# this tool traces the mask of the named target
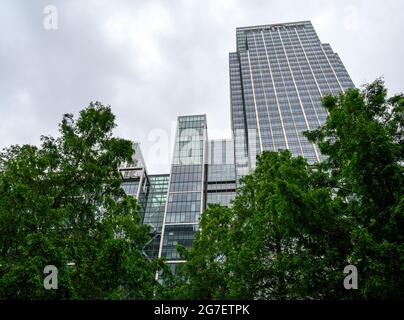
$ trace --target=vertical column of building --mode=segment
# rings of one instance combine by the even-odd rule
[[[178,118],[173,158],[169,182],[168,195],[164,218],[160,248],[159,257],[164,257],[174,273],[178,263],[183,262],[176,248],[178,244],[190,247],[195,233],[199,227],[199,218],[203,208],[205,175],[204,168],[207,139],[207,127],[205,115],[197,115],[195,116],[183,116]]]
[[[249,165],[247,145],[248,138],[247,135],[247,128],[242,84],[240,60],[237,52],[229,54],[230,89],[231,109],[231,123],[233,135],[234,147],[234,152],[237,180],[248,172],[250,165]]]
[[[149,259],[157,258],[158,256],[161,239],[161,234],[166,204],[168,187],[169,175],[167,174],[161,174],[159,175],[149,175],[150,185],[146,203],[143,224],[147,224],[151,226],[151,238],[144,248],[144,252]]]
[[[208,162],[206,166],[207,173],[206,175],[207,179],[206,190],[206,204],[218,204],[226,206],[231,206],[231,201],[235,198],[236,190],[236,179],[234,159],[234,144],[232,140],[221,139],[219,140],[210,140],[208,144]]]
[[[256,57],[250,53],[249,49],[245,50],[247,51],[239,52],[241,72],[242,86],[244,102],[244,107],[246,126],[247,148],[248,154],[249,170],[255,166],[256,154],[261,151],[262,147],[263,147],[260,126],[261,122],[258,113],[258,109],[260,109],[260,100],[258,97],[260,93],[259,89],[256,87],[257,83],[256,70],[257,70],[256,63]]]

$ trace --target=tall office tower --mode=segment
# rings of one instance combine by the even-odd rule
[[[158,175],[148,175],[139,145],[135,143],[135,155],[132,162],[125,164],[120,168],[123,178],[123,189],[129,194],[137,198],[141,208],[140,212],[143,223],[151,225],[152,229],[151,239],[144,249],[146,258],[165,257],[171,269],[175,273],[180,262],[184,262],[176,250],[176,245],[181,244],[189,248],[199,227],[199,218],[204,209],[210,204],[230,205],[236,193],[238,179],[255,167],[256,155],[265,150],[274,150],[289,149],[294,156],[302,155],[311,163],[321,160],[322,156],[316,146],[308,142],[302,132],[315,129],[325,121],[327,113],[321,104],[321,97],[327,94],[336,94],[354,86],[338,55],[332,51],[330,45],[321,43],[310,21],[291,23],[237,28],[237,51],[229,54],[230,72],[231,116],[233,140],[208,140],[206,115],[178,116],[173,158],[170,174]]]
[[[208,144],[207,161],[205,168],[206,168],[206,185],[205,183],[206,202],[205,206],[212,204],[218,204],[227,206],[231,206],[231,201],[235,198],[236,190],[236,181],[234,159],[234,144],[232,140],[221,139],[219,140],[209,140]]]
[[[178,117],[173,158],[169,182],[168,197],[164,217],[160,247],[159,252],[159,257],[164,257],[174,273],[179,262],[183,262],[176,249],[177,244],[181,244],[186,247],[190,247],[195,233],[199,227],[199,218],[205,202],[204,195],[205,173],[205,169],[207,142],[207,127],[205,115],[197,115],[193,116],[184,116]]]
[[[236,168],[237,179],[255,167],[256,154],[265,150],[274,150],[289,149],[294,156],[302,155],[311,163],[321,160],[321,155],[317,147],[310,143],[303,135],[303,131],[315,129],[325,121],[327,113],[321,104],[321,97],[327,94],[336,94],[354,86],[338,55],[332,51],[330,45],[321,43],[310,21],[236,28],[237,51],[229,54],[232,129],[235,146]]]

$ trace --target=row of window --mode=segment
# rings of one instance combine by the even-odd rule
[[[201,191],[201,182],[180,182],[176,183],[171,183],[170,186],[170,192],[175,192],[194,191]]]
[[[207,196],[207,205],[212,204],[217,204],[221,205],[230,206],[236,195],[236,193],[234,192],[216,192],[214,193],[208,193]]]
[[[228,181],[235,180],[235,174],[234,161],[233,164],[224,164],[226,165],[218,164],[212,164],[208,165],[207,170],[207,178],[208,182],[217,181]]]
[[[177,212],[167,212],[166,221],[166,223],[195,223],[199,222],[200,211],[179,211]]]

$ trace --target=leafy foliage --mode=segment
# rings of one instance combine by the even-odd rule
[[[133,150],[131,142],[113,137],[112,133],[115,123],[111,109],[97,102],[91,104],[81,112],[77,120],[70,114],[65,114],[59,126],[60,137],[41,137],[41,146],[12,146],[0,153],[0,298],[45,299],[82,299],[125,298],[146,299],[152,297],[156,264],[143,259],[142,248],[149,238],[148,226],[141,225],[136,201],[125,194],[121,187],[121,178],[118,169],[119,164],[132,158]],[[45,265],[55,265],[58,269],[59,288],[55,290],[45,290],[43,284]]]
[[[322,163],[322,169],[330,171],[332,181],[338,189],[338,196],[347,203],[346,215],[352,217],[351,240],[354,246],[348,260],[360,269],[360,291],[364,298],[402,298],[404,294],[404,178],[404,149],[403,136],[404,114],[404,98],[402,94],[386,100],[387,93],[383,81],[378,79],[363,90],[353,89],[344,95],[324,98],[324,105],[330,114],[325,125],[317,130],[306,135],[319,146],[321,151],[328,159]]]
[[[305,133],[309,140],[317,144],[326,158],[323,162],[311,166],[301,157],[293,158],[289,151],[265,152],[258,156],[256,171],[244,177],[232,208],[213,206],[207,209],[201,219],[201,230],[196,237],[190,250],[181,249],[187,261],[178,276],[172,280],[166,290],[175,298],[196,299],[333,299],[403,298],[404,293],[404,245],[403,241],[404,205],[403,149],[404,97],[400,95],[387,100],[383,80],[377,80],[362,90],[352,89],[337,96],[325,96],[322,103],[329,113],[326,123],[315,131]],[[354,263],[359,273],[359,290],[346,291],[343,286],[344,266]]]

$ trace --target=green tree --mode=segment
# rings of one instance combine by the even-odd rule
[[[352,89],[338,96],[324,97],[323,104],[329,113],[326,123],[317,130],[306,134],[309,139],[319,145],[321,152],[328,157],[321,165],[322,169],[330,173],[331,179],[338,191],[338,196],[348,205],[344,213],[352,219],[351,239],[353,247],[348,261],[357,266],[359,273],[359,291],[364,298],[404,298],[404,173],[403,169],[404,159],[404,138],[403,134],[404,118],[404,98],[401,94],[388,99],[383,80],[379,79],[362,89]]]
[[[191,249],[182,251],[187,260],[178,277],[174,277],[169,288],[176,298],[200,298],[207,299],[224,298],[259,299],[323,299],[402,298],[404,293],[404,249],[403,245],[404,209],[403,149],[404,99],[402,95],[387,99],[383,81],[377,80],[362,90],[352,89],[337,96],[325,96],[322,105],[330,112],[326,123],[317,130],[305,133],[309,140],[317,144],[326,158],[323,162],[311,166],[301,157],[293,158],[289,151],[265,152],[258,156],[256,170],[244,178],[231,209],[215,206],[207,209],[201,217],[201,231],[197,234]],[[343,286],[344,267],[349,264],[355,265],[359,273],[359,290],[346,291]]]
[[[345,256],[350,249],[347,228],[349,224],[346,218],[339,214],[344,204],[332,197],[331,188],[326,185],[326,176],[315,168],[309,166],[302,157],[293,158],[289,151],[278,152],[263,152],[257,159],[257,167],[253,173],[243,178],[241,187],[231,209],[214,205],[205,211],[201,220],[201,231],[197,234],[192,247],[185,255],[188,261],[183,268],[183,281],[182,286],[187,298],[219,299],[289,299],[312,298],[333,298],[342,295],[343,268],[346,264]]]
[[[121,163],[132,159],[133,151],[131,142],[113,137],[112,131],[115,126],[115,118],[110,108],[97,102],[91,104],[81,112],[77,120],[70,114],[65,114],[59,126],[60,137],[43,136],[39,147],[27,145],[9,147],[0,154],[0,298],[45,299],[83,299],[124,298],[147,299],[152,297],[156,262],[149,262],[142,254],[142,248],[149,238],[149,228],[141,224],[136,201],[125,194],[121,187],[121,178],[118,168]],[[58,290],[45,290],[43,284],[45,265],[55,265],[58,269]]]
[[[341,214],[345,204],[333,197],[332,189],[328,185],[327,176],[316,168],[311,166],[301,157],[293,158],[288,150],[278,153],[267,152],[258,157],[257,169],[243,180],[243,186],[234,203],[235,223],[230,239],[234,249],[228,259],[234,274],[229,283],[231,297],[271,299],[295,299],[308,298],[312,299],[339,298],[343,292],[342,283],[343,275],[341,271],[346,263],[346,254],[350,250],[348,232],[349,220]]]

